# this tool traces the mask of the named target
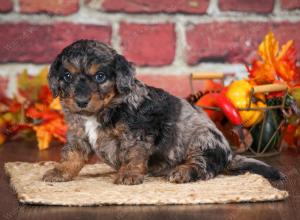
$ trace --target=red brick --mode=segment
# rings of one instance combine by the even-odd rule
[[[174,25],[169,23],[165,24],[153,24],[149,25],[143,24],[137,24],[121,23],[120,27],[120,31],[121,43],[123,53],[128,59],[132,61],[136,64],[142,66],[161,66],[171,64],[174,58],[175,54],[175,50],[176,38],[174,29]]]
[[[300,35],[299,22],[293,23],[284,22],[274,23],[269,23],[249,22],[245,23],[241,22],[222,22],[208,23],[188,26],[187,30],[187,48],[186,53],[188,64],[195,64],[199,62],[209,61],[218,62],[234,62],[232,63],[244,62],[248,63],[255,57],[258,45],[264,38],[264,37],[269,31],[273,31],[281,43],[283,43],[290,39],[294,39],[296,43],[296,49],[300,52]],[[298,59],[300,59],[300,53],[297,53]]]
[[[78,11],[79,7],[79,0],[20,0],[20,11],[24,13],[40,13],[57,14],[66,15],[74,13]]]
[[[191,92],[191,90],[189,82],[189,77],[186,75],[162,75],[154,74],[156,75],[150,74],[145,74],[141,75],[137,74],[137,78],[147,84],[156,87],[161,88],[176,96],[180,97],[184,97],[188,96]]]
[[[114,12],[118,11],[132,13],[154,13],[161,12],[174,13],[178,12],[189,13],[205,13],[208,7],[209,0],[150,0],[152,1],[146,0],[137,0],[133,1],[123,0],[104,0],[102,4],[102,9],[106,11]]]
[[[13,4],[12,0],[0,0],[0,12],[10,12],[13,8]]]
[[[285,9],[291,10],[300,8],[300,0],[281,0],[281,6],[284,10]]]
[[[102,41],[106,43],[110,43],[111,35],[111,27],[107,26],[90,25],[66,23],[58,23],[51,25],[35,25],[27,23],[6,23],[4,24],[0,24],[0,62],[22,62],[45,63],[51,62],[54,58],[64,47],[77,40],[82,39],[94,39]]]
[[[265,0],[261,1],[257,0],[219,0],[219,6],[220,10],[225,11],[237,11],[246,12],[265,13],[271,13],[273,10],[274,4],[274,0]]]

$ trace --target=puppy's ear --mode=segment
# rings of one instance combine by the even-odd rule
[[[124,56],[117,54],[114,59],[114,69],[116,76],[116,85],[117,89],[120,94],[125,94],[130,92],[133,86],[134,82],[134,76],[135,72],[134,68],[131,63],[126,60]]]
[[[58,96],[59,94],[59,74],[58,76],[59,72],[58,71],[61,64],[60,57],[58,56],[53,62],[50,67],[50,69],[48,75],[48,83],[51,91],[54,98]]]

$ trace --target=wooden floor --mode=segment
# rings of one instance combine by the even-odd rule
[[[290,196],[287,200],[280,202],[250,203],[238,204],[206,205],[176,206],[113,206],[91,207],[64,207],[19,205],[13,190],[9,186],[9,180],[5,175],[3,169],[4,162],[15,161],[22,161],[35,162],[43,160],[59,160],[59,155],[60,147],[54,146],[45,151],[38,151],[35,143],[12,142],[0,147],[0,219],[6,220],[21,219],[49,219],[53,220],[66,219],[112,219],[116,220],[127,219],[160,219],[165,220],[170,219],[174,220],[181,219],[220,219],[224,220],[228,219],[251,220],[283,219],[287,220],[292,219],[300,219],[300,155],[292,152],[286,152],[279,156],[264,160],[282,170],[288,177],[287,182],[281,182],[273,183],[277,188],[289,190]]]

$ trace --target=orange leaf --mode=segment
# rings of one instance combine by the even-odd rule
[[[59,98],[57,98],[53,99],[53,100],[50,104],[50,109],[57,110],[62,110],[62,109]]]
[[[51,141],[53,137],[57,138],[59,140],[64,143],[66,142],[66,136],[67,128],[64,122],[63,118],[59,117],[57,118],[52,120],[32,127],[35,129],[39,145],[39,149],[43,150],[44,149],[48,148]]]
[[[276,58],[275,58],[278,52],[279,46],[278,42],[275,38],[274,34],[271,32],[267,35],[266,35],[264,40],[259,46],[259,54],[265,63],[271,65],[275,63],[276,62]]]
[[[288,82],[292,80],[293,80],[294,77],[296,73],[296,51],[294,41],[288,41],[287,43],[282,46],[281,51],[278,55],[276,65],[277,74],[283,79]]]
[[[48,148],[51,141],[52,137],[51,133],[47,131],[44,127],[40,126],[34,126],[34,130],[36,131],[36,134],[38,142],[38,146],[40,150],[43,150]]]
[[[26,116],[27,116],[33,119],[41,119],[43,123],[44,122],[45,122],[59,118],[63,117],[62,116],[59,112],[52,110],[50,110],[48,106],[41,104],[36,103],[35,105],[28,108],[26,112]]]
[[[46,85],[42,85],[39,92],[38,96],[39,100],[40,100],[44,103],[49,105],[52,101],[53,100],[51,92],[48,86]]]
[[[281,49],[279,52],[279,44],[272,32],[270,32],[265,38],[263,42],[259,46],[258,52],[261,58],[261,61],[257,60],[254,60],[251,68],[247,67],[249,74],[249,78],[252,84],[267,84],[272,83],[279,77],[288,82],[291,82],[294,78],[296,71],[296,57],[295,59],[296,53],[295,47],[293,41],[289,41],[281,47]]]
[[[263,84],[270,84],[274,82],[275,80],[275,71],[272,65],[268,64],[265,64],[259,61],[254,61],[252,65],[252,68],[248,67],[247,67],[249,74],[249,79],[250,83],[255,85],[256,84],[260,85]]]

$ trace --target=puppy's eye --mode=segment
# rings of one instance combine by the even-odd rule
[[[72,77],[71,73],[67,72],[65,72],[63,77],[65,81],[69,83],[70,81],[71,83]]]
[[[105,73],[101,72],[98,72],[95,76],[95,81],[98,83],[104,83],[105,82],[107,78]]]

